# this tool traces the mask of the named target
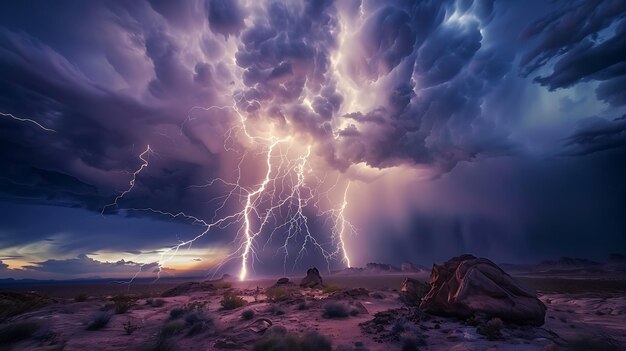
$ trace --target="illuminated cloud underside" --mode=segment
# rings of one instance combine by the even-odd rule
[[[249,276],[258,262],[284,272],[310,264],[326,264],[328,270],[366,263],[372,256],[386,259],[379,237],[400,231],[416,252],[429,255],[440,241],[459,243],[451,253],[467,250],[487,232],[495,247],[484,249],[497,254],[505,244],[533,252],[544,219],[540,205],[548,202],[531,192],[498,189],[491,176],[529,167],[542,180],[576,166],[589,171],[617,165],[593,156],[623,150],[624,136],[623,55],[626,5],[619,1],[579,1],[558,5],[537,1],[536,6],[488,1],[238,1],[212,0],[177,3],[155,0],[125,4],[100,2],[45,5],[35,12],[27,1],[6,9],[0,32],[0,69],[6,73],[0,95],[1,156],[0,191],[6,201],[84,208],[113,222],[113,215],[194,225],[192,233],[141,234],[127,241],[128,250],[159,253],[131,258],[147,268],[185,268],[178,257],[204,246],[216,249],[211,268],[236,269],[241,280]],[[108,250],[107,243],[92,239],[94,245],[80,244],[78,232],[46,234],[67,241],[67,253],[57,253],[47,246],[24,255],[45,263],[45,258],[86,260],[91,252],[115,252],[116,260],[125,249]],[[7,234],[1,254],[12,268],[32,266],[15,249],[46,238]],[[583,159],[559,158],[550,172],[526,160],[557,155]],[[560,222],[557,226],[564,232],[583,226]],[[487,189],[465,184],[490,179]],[[612,178],[601,182],[617,195]],[[612,218],[610,205],[597,218]],[[484,168],[482,177],[474,175],[476,164]],[[79,35],[63,22],[82,29]],[[533,183],[531,176],[515,181]],[[619,224],[607,232],[620,233]],[[586,189],[572,182],[571,189]],[[403,258],[415,260],[410,251]]]

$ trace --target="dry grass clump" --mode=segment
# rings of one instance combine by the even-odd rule
[[[247,303],[246,302],[243,298],[233,294],[225,294],[223,298],[220,302],[222,309],[227,310],[232,310],[243,306]]]

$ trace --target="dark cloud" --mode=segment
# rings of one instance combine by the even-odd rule
[[[626,115],[611,121],[603,118],[594,117],[581,121],[579,129],[567,138],[567,146],[570,148],[566,152],[570,154],[579,155],[584,155],[597,152],[626,147]]]
[[[328,71],[330,66],[330,50],[336,47],[336,39],[332,34],[338,30],[337,14],[329,1],[306,1],[303,9],[291,7],[286,3],[272,1],[255,16],[255,24],[243,31],[241,38],[242,43],[236,55],[237,64],[244,69],[243,78],[246,89],[240,93],[241,98],[239,103],[243,110],[256,114],[269,111],[294,121],[298,127],[315,134],[320,125],[331,118],[337,112],[342,98],[336,91],[334,81]],[[311,104],[315,113],[304,117],[300,106],[305,93],[311,96]],[[314,120],[304,122],[304,118]]]
[[[240,5],[238,0],[206,0],[206,9],[208,13],[209,26],[213,32],[221,34],[227,37],[230,35],[238,35],[244,26],[244,12]]]
[[[596,92],[599,99],[616,106],[624,105],[626,101],[622,88],[626,74],[626,3],[619,1],[580,0],[568,3],[552,13],[539,19],[527,27],[522,36],[527,39],[536,39],[537,45],[523,56],[520,62],[523,75],[527,76],[550,63],[553,71],[549,74],[536,77],[534,81],[553,90],[569,87],[582,81],[602,81]]]
[[[28,270],[59,274],[67,274],[71,275],[82,274],[98,274],[103,273],[112,274],[121,274],[126,275],[136,273],[140,271],[147,272],[159,267],[157,263],[142,264],[130,261],[121,260],[116,262],[104,262],[93,259],[84,254],[80,254],[76,258],[72,258],[63,260],[58,260],[52,259],[40,262],[36,262],[32,265],[22,268]]]
[[[485,254],[516,251],[497,238],[500,232],[512,233],[518,243],[539,246],[547,228],[555,227],[586,238],[592,227],[566,222],[569,214],[579,213],[573,205],[554,215],[554,221],[533,211],[548,203],[536,189],[547,172],[557,188],[560,178],[591,165],[607,172],[585,173],[550,195],[558,197],[597,203],[602,197],[593,195],[593,185],[604,184],[622,189],[613,174],[625,145],[625,119],[609,120],[606,116],[620,116],[626,101],[626,3],[618,0],[593,0],[517,3],[483,0],[397,1],[352,0],[342,1],[234,1],[216,0],[177,2],[159,0],[120,2],[66,0],[46,3],[28,0],[0,6],[0,112],[33,119],[55,133],[0,115],[0,247],[16,257],[17,248],[31,244],[46,249],[51,258],[78,256],[72,259],[42,259],[29,267],[30,272],[49,273],[58,272],[81,273],[137,269],[138,262],[100,262],[84,253],[108,250],[140,255],[154,252],[199,232],[191,221],[173,220],[150,211],[124,210],[134,208],[189,213],[203,218],[213,214],[228,186],[194,187],[216,177],[235,177],[239,154],[249,155],[244,170],[247,186],[258,182],[254,170],[265,166],[262,159],[246,152],[230,132],[239,118],[229,106],[234,103],[253,122],[268,123],[281,132],[313,145],[317,172],[340,170],[350,177],[355,164],[365,163],[377,169],[401,165],[429,171],[449,188],[478,185],[494,195],[483,205],[497,207],[523,195],[514,188],[524,188],[530,194],[511,213],[533,212],[532,234],[518,232],[508,213],[480,213],[469,216],[433,194],[432,203],[445,203],[440,211],[415,210],[416,229],[429,244],[416,254],[449,255],[453,251],[486,249]],[[526,153],[541,158],[551,155],[578,155],[558,160],[554,169],[536,171],[536,182],[512,176],[510,187],[488,188],[510,169],[529,174],[542,163],[490,166],[472,181],[456,168],[470,160],[475,168],[493,156],[525,157]],[[605,212],[593,211],[587,221],[604,224],[606,243],[615,244],[614,234],[625,225],[609,220],[616,201],[606,201]],[[146,156],[150,164],[136,179],[132,192],[100,216],[101,209],[129,186],[132,174],[143,162],[137,157],[149,144],[153,152]],[[225,247],[238,230],[232,226],[217,230],[201,244]],[[259,256],[268,264],[258,270],[269,274],[283,263],[272,264],[278,243],[269,243]],[[375,225],[363,225],[364,237],[388,234],[386,218]],[[310,223],[317,233],[330,230],[321,219]],[[234,196],[223,209],[241,208],[241,197]],[[454,249],[446,251],[438,237],[455,239]],[[471,209],[484,198],[474,193],[464,205]],[[393,256],[393,243],[391,251],[379,250],[381,260]],[[571,132],[577,118],[596,115],[579,123],[579,129]],[[321,257],[309,257],[305,263],[323,264]],[[589,94],[582,83],[592,83],[596,94]],[[408,194],[418,198],[423,190],[407,189]],[[521,76],[512,66],[519,61]],[[562,89],[556,100],[551,90]],[[537,142],[549,138],[549,146]]]

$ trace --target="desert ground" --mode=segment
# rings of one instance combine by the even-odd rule
[[[277,278],[240,282],[229,278],[191,283],[179,280],[137,281],[130,285],[107,282],[10,286],[2,288],[0,336],[0,350],[312,350],[371,351],[408,350],[626,350],[626,280],[578,279],[549,277],[516,277],[522,284],[536,290],[539,298],[546,306],[545,324],[539,327],[499,323],[488,325],[478,320],[436,316],[422,312],[415,303],[407,303],[400,289],[406,277],[428,282],[429,272],[412,274],[383,274],[354,276],[322,275],[324,288],[302,288],[298,284],[304,275],[289,277],[276,286]]]

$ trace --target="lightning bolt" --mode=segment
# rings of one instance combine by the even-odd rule
[[[280,143],[288,141],[289,137],[284,139],[275,139],[270,145],[268,149],[266,161],[267,166],[267,170],[265,178],[256,190],[248,194],[245,207],[244,208],[245,234],[245,239],[240,273],[239,276],[240,280],[245,280],[247,273],[247,267],[248,257],[252,248],[253,241],[260,231],[252,233],[250,213],[253,209],[253,198],[258,196],[264,192],[271,180],[272,168],[271,157],[273,149]]]
[[[147,159],[147,154],[153,152],[148,144],[146,148],[139,156],[139,158],[142,162],[139,168],[135,170],[132,174],[131,180],[129,182],[129,187],[123,191],[118,195],[116,197],[112,203],[106,205],[102,208],[101,215],[103,215],[107,208],[115,206],[118,207],[118,201],[122,199],[122,198],[132,191],[135,185],[137,177],[141,172],[144,168],[148,167],[149,163]]]
[[[346,220],[344,213],[346,208],[348,204],[347,200],[347,196],[350,184],[349,181],[344,192],[343,200],[342,204],[340,208],[338,219],[339,219],[339,229],[338,238],[340,242],[340,246],[343,254],[343,259],[349,269],[351,265],[350,259],[347,252],[345,243],[344,239],[344,235],[346,230],[346,226],[349,226],[352,231],[354,231],[354,227]]]
[[[176,219],[183,219],[193,224],[202,226],[203,230],[191,238],[161,251],[157,266],[157,280],[165,265],[173,259],[182,248],[190,248],[196,242],[214,229],[224,229],[231,226],[237,226],[235,239],[236,249],[218,265],[217,270],[230,260],[240,258],[239,280],[245,280],[258,257],[258,239],[269,227],[273,225],[263,249],[278,235],[284,236],[284,240],[278,250],[284,251],[284,269],[286,270],[290,244],[300,237],[302,242],[294,261],[294,266],[306,253],[309,246],[319,250],[330,266],[330,260],[340,259],[350,267],[350,260],[343,236],[350,231],[355,232],[355,228],[347,221],[344,212],[348,204],[347,200],[348,186],[344,192],[343,201],[338,208],[321,212],[320,215],[326,215],[335,222],[331,227],[331,236],[336,248],[330,251],[311,229],[305,211],[316,197],[322,196],[316,188],[325,180],[312,176],[314,185],[309,183],[309,174],[313,172],[309,162],[312,147],[308,144],[303,154],[298,151],[296,140],[291,136],[282,137],[272,133],[268,136],[254,134],[248,129],[247,118],[239,110],[237,106],[243,97],[234,96],[232,105],[203,107],[193,106],[180,127],[180,133],[183,133],[186,123],[194,119],[191,115],[192,110],[202,110],[206,111],[230,109],[238,116],[239,122],[227,130],[224,136],[224,148],[227,152],[232,151],[239,153],[240,157],[236,170],[237,174],[235,181],[230,181],[220,178],[213,179],[204,184],[190,186],[189,188],[208,188],[218,184],[227,188],[226,193],[210,201],[221,201],[210,220],[201,218],[182,212],[167,212],[152,208],[130,208],[126,210],[146,211]],[[263,150],[257,155],[263,155],[265,170],[263,178],[253,186],[242,185],[242,166],[249,155],[249,151],[239,152],[235,146],[238,135],[244,136],[252,145]],[[118,201],[133,190],[137,176],[148,164],[146,156],[151,150],[149,146],[138,157],[144,162],[132,175],[128,188],[118,195],[113,202],[103,208],[103,214],[106,208],[118,205]],[[227,213],[227,204],[234,200],[240,202],[240,211]]]
[[[38,122],[32,119],[18,117],[10,113],[8,113],[0,112],[0,116],[6,117],[22,122],[24,122],[32,124],[45,131],[50,132],[56,132],[56,130],[48,128],[44,126]]]

